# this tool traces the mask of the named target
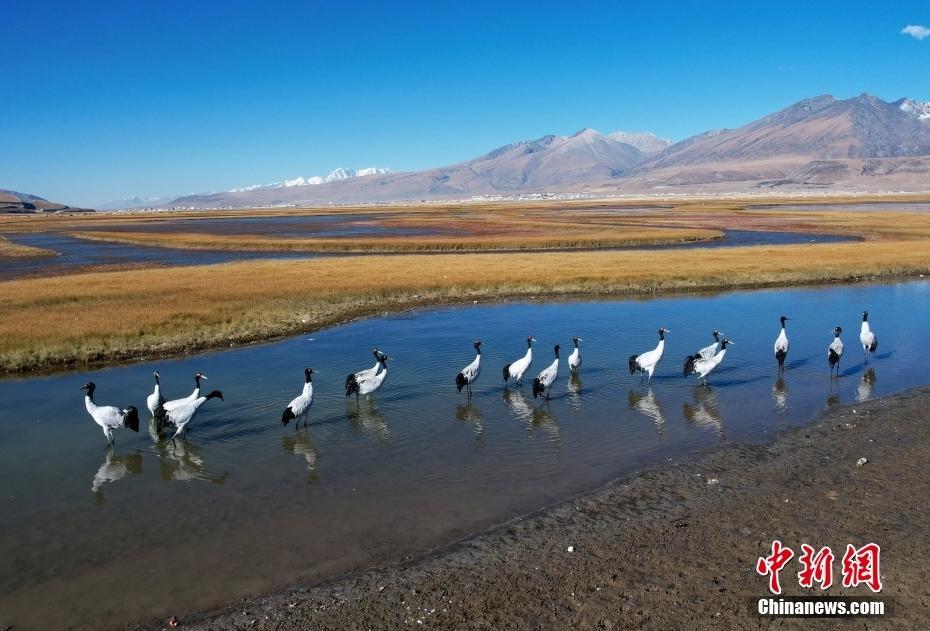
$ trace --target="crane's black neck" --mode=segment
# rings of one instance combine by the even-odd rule
[[[716,342],[720,342],[720,336],[719,331],[714,331],[713,334],[713,336]]]
[[[309,370],[305,370],[305,383],[311,383],[312,381],[312,371],[308,369]]]
[[[160,385],[160,377],[158,373],[156,372],[154,375],[155,383],[156,385]]]
[[[560,346],[555,344],[554,351],[556,359],[560,358],[559,357]]]
[[[574,347],[577,348],[579,347],[579,340],[577,337],[573,339]]]
[[[866,310],[863,315],[863,322],[867,322],[868,320],[868,313]]]
[[[665,331],[661,329],[660,329],[658,333],[660,342],[661,341],[664,341],[665,337]]]

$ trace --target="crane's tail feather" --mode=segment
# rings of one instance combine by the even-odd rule
[[[134,406],[129,406],[126,410],[126,417],[124,422],[124,426],[136,432],[139,432],[139,417],[137,408]]]
[[[282,426],[286,426],[290,420],[296,418],[296,416],[289,405],[284,411],[282,415]]]
[[[694,355],[690,355],[685,358],[683,368],[683,376],[687,376],[693,372],[694,372],[695,362],[698,356]]]
[[[346,380],[346,397],[348,397],[353,393],[359,393],[359,385],[357,380],[354,374],[350,374]]]
[[[829,365],[832,369],[839,361],[840,357],[833,348],[829,349],[828,358]]]
[[[509,369],[511,365],[512,364],[508,364],[503,367],[503,379],[505,383],[510,380],[510,374]]]
[[[167,412],[164,407],[164,405],[160,403],[157,407],[154,415],[156,427],[156,432],[159,436],[163,430],[168,423],[168,416]]]
[[[776,359],[779,367],[783,366],[787,355],[787,351],[779,349],[775,354]]]
[[[636,363],[639,355],[631,355],[629,359],[629,366],[630,374],[634,374],[638,368]]]
[[[460,372],[456,375],[455,382],[458,393],[467,385],[467,380],[464,375],[464,374]]]
[[[878,342],[877,341],[877,337],[873,337],[873,339],[869,349],[870,352],[875,352],[877,349]]]
[[[545,389],[538,377],[533,380],[533,393],[534,399],[544,392]]]

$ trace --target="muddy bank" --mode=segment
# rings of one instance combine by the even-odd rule
[[[893,627],[926,629],[930,623],[930,522],[928,518],[930,433],[930,386],[880,400],[837,410],[808,427],[784,435],[771,445],[732,445],[690,462],[669,462],[660,470],[648,471],[591,494],[506,525],[430,556],[273,596],[239,603],[212,614],[182,618],[181,627],[207,629],[395,628],[408,625],[441,628],[559,627],[602,628],[758,628],[763,621],[753,613],[754,599],[767,595],[765,579],[754,572],[756,558],[767,554],[775,537],[798,551],[801,543],[831,546],[838,557],[833,568],[839,584],[842,551],[848,541],[859,545],[873,541],[882,545],[882,598],[894,604]],[[796,578],[797,558],[781,573],[786,595],[803,595]],[[833,596],[870,595],[867,587],[844,589],[835,584],[826,594]],[[810,626],[811,621],[776,620],[777,624],[791,627]]]

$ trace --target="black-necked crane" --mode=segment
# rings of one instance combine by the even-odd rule
[[[844,351],[843,343],[840,337],[843,328],[836,326],[833,332],[834,338],[828,348],[828,360],[832,378],[834,369],[835,368],[837,379],[839,376],[839,363]]]
[[[107,440],[108,446],[114,443],[113,430],[119,428],[127,428],[138,433],[139,421],[137,408],[130,406],[124,409],[113,406],[99,406],[94,401],[95,386],[94,382],[89,382],[80,388],[86,391],[85,398],[85,407],[93,419],[101,428]]]
[[[554,359],[551,364],[538,374],[533,383],[533,394],[535,400],[542,393],[547,401],[550,397],[551,387],[558,375],[560,345],[554,345]]]
[[[527,350],[524,356],[517,360],[503,367],[503,378],[506,386],[511,379],[519,386],[522,386],[522,379],[525,373],[529,368],[532,362],[532,343],[536,340],[532,336],[526,337],[527,345]]]
[[[206,376],[199,372],[197,372],[194,377],[195,381],[195,388],[189,396],[182,398],[164,402],[162,406],[166,411],[170,411],[179,407],[195,401],[200,398],[201,384],[201,380],[209,379]]]
[[[784,372],[784,363],[788,353],[789,347],[789,342],[786,331],[786,323],[789,318],[782,316],[780,318],[781,327],[780,332],[774,344],[774,351],[778,366],[778,372]]]
[[[184,436],[189,423],[194,417],[202,406],[210,399],[217,398],[224,400],[222,392],[218,390],[214,390],[205,396],[201,396],[194,400],[183,403],[168,411],[163,405],[156,412],[156,431],[160,434],[165,427],[175,427],[176,431],[170,440],[174,441],[179,436]]]
[[[584,340],[576,336],[573,339],[574,348],[568,359],[568,364],[571,372],[576,372],[581,367],[582,359],[580,351],[579,342]]]
[[[868,363],[869,357],[869,353],[874,353],[877,349],[877,338],[871,330],[869,320],[868,322],[869,312],[864,310],[863,314],[863,318],[861,326],[860,339],[863,347],[865,362]]]
[[[154,419],[156,411],[159,405],[164,404],[165,400],[161,393],[160,384],[160,376],[158,371],[154,371],[154,388],[152,393],[148,396],[146,401],[147,407],[151,414],[151,417]]]
[[[714,343],[703,348],[695,356],[705,359],[709,359],[715,356],[720,349],[720,342],[722,333],[718,330],[713,330],[712,335],[715,341]]]
[[[698,354],[689,356],[685,359],[683,375],[697,374],[700,382],[704,385],[705,389],[709,389],[708,376],[718,368],[724,359],[727,351],[727,346],[734,343],[725,337],[720,342],[720,349],[713,357],[705,358]]]
[[[387,375],[387,361],[391,358],[377,350],[378,365],[372,369],[365,370],[355,373],[349,374],[346,379],[346,398],[354,393],[358,402],[359,395],[368,395],[379,389],[382,385]]]
[[[312,368],[305,368],[304,371],[305,380],[301,394],[293,399],[284,410],[281,421],[282,426],[286,426],[291,419],[296,419],[295,427],[299,427],[301,419],[306,426],[309,413],[313,400],[313,391],[312,376],[314,372]]]
[[[639,370],[641,377],[641,383],[644,374],[648,375],[647,383],[651,383],[651,379],[657,365],[663,356],[665,344],[665,334],[671,331],[661,326],[658,331],[659,340],[657,345],[653,350],[637,355],[630,356],[629,361],[630,374],[634,374]]]
[[[465,387],[469,399],[472,395],[471,385],[476,381],[480,374],[481,347],[482,343],[480,340],[476,340],[473,345],[476,352],[474,360],[457,374],[455,381],[458,393]]]

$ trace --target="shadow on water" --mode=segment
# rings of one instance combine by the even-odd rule
[[[294,433],[287,433],[282,435],[282,445],[285,453],[297,456],[303,457],[306,463],[308,473],[307,477],[308,481],[317,481],[317,471],[318,456],[306,428],[302,428]]]
[[[372,398],[361,397],[358,401],[348,400],[346,406],[346,415],[351,426],[358,431],[382,444],[390,443],[391,432],[385,415],[378,408]]]
[[[692,403],[683,403],[682,408],[684,418],[686,423],[702,429],[710,430],[721,440],[724,436],[724,426],[716,393],[701,386],[695,386],[692,390]]]
[[[470,401],[464,403],[459,403],[456,408],[455,416],[458,421],[471,425],[475,438],[476,443],[483,446],[484,438],[484,428],[482,424],[482,412]]]
[[[143,463],[142,454],[139,450],[123,455],[116,455],[115,447],[111,446],[107,449],[104,462],[99,467],[93,478],[92,489],[97,504],[101,506],[106,503],[103,489],[106,485],[111,484],[129,475],[143,474]]]
[[[222,485],[230,475],[228,471],[218,475],[212,475],[208,473],[204,459],[197,445],[185,438],[180,438],[176,440],[161,440],[152,445],[159,459],[160,471],[162,480],[187,482],[194,481],[204,481]]]
[[[651,388],[644,394],[639,391],[631,389],[628,394],[628,404],[629,408],[642,414],[653,421],[657,435],[664,435],[666,424],[666,416],[659,401]]]

